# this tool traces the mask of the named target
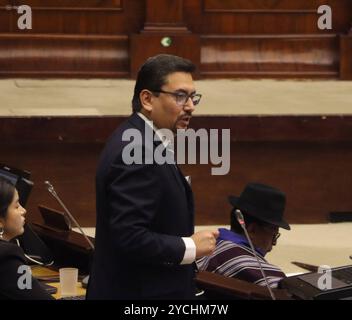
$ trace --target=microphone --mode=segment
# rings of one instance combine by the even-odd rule
[[[61,206],[65,211],[70,220],[71,221],[72,221],[79,230],[81,234],[82,234],[89,245],[93,250],[95,249],[93,244],[91,241],[84,232],[79,224],[67,208],[57,194],[53,186],[49,181],[45,181],[44,184],[46,185],[47,189],[59,203]]]
[[[245,233],[245,235],[250,245],[252,252],[256,259],[258,263],[263,277],[265,281],[266,286],[269,292],[272,299],[272,300],[276,300],[276,299],[272,290],[268,283],[267,278],[262,267],[262,265],[256,252],[252,242],[248,234],[244,219],[242,212],[238,209],[236,209],[235,213],[238,222],[244,231]]]

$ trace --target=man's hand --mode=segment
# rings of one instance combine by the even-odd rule
[[[191,237],[194,242],[196,246],[196,259],[200,258],[207,255],[211,254],[212,252],[215,248],[216,243],[216,239],[219,235],[219,231],[217,230],[212,231],[208,230],[203,230],[205,231],[201,231],[194,233]]]

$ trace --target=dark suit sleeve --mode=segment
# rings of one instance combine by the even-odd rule
[[[110,182],[108,188],[108,201],[110,205],[110,218],[111,236],[117,249],[123,253],[124,259],[131,259],[143,263],[162,264],[166,265],[171,264],[178,264],[182,261],[185,251],[185,245],[181,237],[174,235],[169,235],[156,232],[153,227],[153,222],[157,213],[163,212],[167,214],[168,208],[160,208],[161,198],[163,195],[163,187],[160,176],[160,168],[155,164],[151,165],[141,164],[124,165],[121,160],[120,164],[114,164],[110,173]]]
[[[23,276],[23,269],[21,273],[20,267],[26,266],[26,262],[21,248],[11,244],[1,245],[0,262],[0,294],[1,298],[5,299],[18,300],[48,300],[53,299],[45,290],[41,288],[37,280],[31,277],[31,288],[26,289],[20,289],[18,284],[21,276]]]

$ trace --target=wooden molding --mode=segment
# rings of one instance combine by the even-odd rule
[[[123,11],[123,0],[102,0],[98,1],[94,0],[64,0],[56,1],[34,0],[27,0],[25,4],[31,7],[32,11],[89,11]],[[15,8],[23,3],[16,3],[16,1],[11,5],[10,1],[7,1],[9,5],[0,6],[0,10],[10,10],[7,8],[17,9]]]
[[[299,14],[317,14],[317,9],[322,4],[318,1],[312,0],[308,1],[304,0],[279,0],[281,1],[273,0],[231,0],[227,1],[209,0],[203,0],[203,8],[204,12],[211,13],[236,13],[243,14],[241,13],[250,14]],[[332,1],[326,0],[330,5]]]
[[[231,130],[231,140],[238,142],[321,142],[325,143],[352,142],[352,115],[321,115],[263,116],[254,115],[248,116],[229,115],[215,116],[200,115],[192,118],[191,127],[196,130],[201,128],[210,129],[220,129],[227,128]],[[3,138],[1,143],[15,143],[19,141],[26,143],[104,143],[113,130],[128,117],[126,116],[84,116],[74,117],[70,116],[60,117],[32,116],[34,117],[0,117],[0,133]],[[47,132],[44,136],[42,131]]]

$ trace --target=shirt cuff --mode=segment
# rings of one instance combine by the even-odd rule
[[[194,262],[196,258],[196,246],[192,238],[188,237],[182,237],[183,242],[184,241],[186,249],[185,248],[185,253],[183,259],[180,264],[182,265],[185,264],[190,264]]]

